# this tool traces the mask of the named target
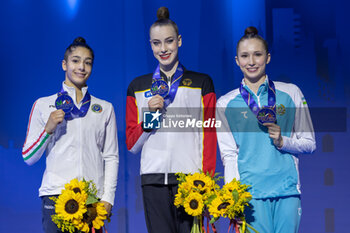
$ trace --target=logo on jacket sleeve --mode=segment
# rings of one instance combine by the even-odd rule
[[[153,97],[152,96],[152,95],[151,91],[146,91],[144,94],[145,98]]]
[[[182,81],[182,82],[184,86],[190,86],[192,84],[192,80],[188,78],[187,78]]]
[[[285,114],[286,110],[285,106],[282,104],[278,105],[276,107],[276,112],[277,114],[282,116],[283,115]]]
[[[307,105],[307,103],[304,97],[302,97],[302,101],[303,105]]]
[[[249,112],[247,111],[242,111],[241,113],[245,119],[248,119],[247,113]]]
[[[93,104],[91,107],[91,110],[96,113],[101,113],[102,111],[103,110],[101,105],[97,104]]]
[[[156,112],[145,111],[144,113],[143,126],[144,129],[159,129],[161,127],[161,123],[160,118],[161,114],[158,109]]]

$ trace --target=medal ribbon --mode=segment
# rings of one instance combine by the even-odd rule
[[[251,93],[250,93],[244,88],[243,81],[241,83],[240,89],[240,93],[242,97],[246,103],[249,107],[252,112],[257,116],[257,115],[260,110],[260,108],[251,95]],[[275,112],[276,110],[276,97],[275,88],[274,84],[272,80],[268,79],[268,87],[269,85],[268,92],[268,106],[265,107],[272,108]]]
[[[232,226],[232,232],[235,233],[240,233],[239,228],[239,224],[236,219],[230,219],[229,227],[228,229],[228,233],[229,233],[229,232]]]
[[[209,226],[211,218],[207,209],[205,209],[204,213],[202,215],[202,221],[203,223],[202,228],[202,232],[205,233],[210,233],[209,228]],[[216,227],[215,227],[214,223],[211,223],[212,232],[215,233],[217,233]],[[205,216],[207,220],[206,228],[205,230],[204,222],[204,218]]]
[[[173,77],[173,81],[171,82],[168,95],[164,98],[164,101],[165,107],[169,105],[174,99],[176,95],[180,81],[183,75],[183,67],[180,62],[177,67]],[[163,79],[160,74],[160,66],[158,65],[153,75],[153,79],[154,81],[163,80]]]
[[[82,104],[79,110],[75,104],[71,112],[65,114],[65,119],[67,120],[71,120],[74,118],[83,117],[87,114],[91,101],[91,97],[89,93],[87,91],[83,99],[82,100]],[[60,92],[57,93],[58,97],[62,95],[68,95],[68,93],[62,88]]]

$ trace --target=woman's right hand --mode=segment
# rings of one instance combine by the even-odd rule
[[[63,122],[65,114],[65,112],[61,109],[57,110],[52,112],[51,113],[47,122],[45,126],[45,130],[48,134],[52,134],[56,128],[59,123]]]
[[[154,111],[162,109],[164,105],[164,101],[163,97],[159,96],[161,95],[158,95],[154,96],[149,100],[148,105],[150,111]]]

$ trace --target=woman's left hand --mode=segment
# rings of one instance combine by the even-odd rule
[[[268,132],[270,137],[273,141],[274,145],[278,148],[282,148],[283,144],[283,139],[281,135],[281,128],[277,124],[271,123],[264,123],[263,125],[267,127],[268,128]]]
[[[103,203],[105,208],[107,212],[107,216],[110,217],[111,216],[111,212],[112,206],[111,204],[105,201],[101,201],[99,202]]]

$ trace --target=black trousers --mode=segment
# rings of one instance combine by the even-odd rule
[[[174,204],[175,194],[177,193],[178,185],[164,185],[148,184],[146,185],[142,185],[142,189],[144,206],[145,218],[147,226],[148,233],[190,233],[193,222],[193,217],[186,213],[183,207],[177,208]]]
[[[54,222],[52,221],[51,216],[55,214],[55,202],[48,198],[53,197],[51,196],[43,196],[42,199],[42,220],[43,228],[45,233],[59,233],[63,232],[59,229],[58,228]]]

